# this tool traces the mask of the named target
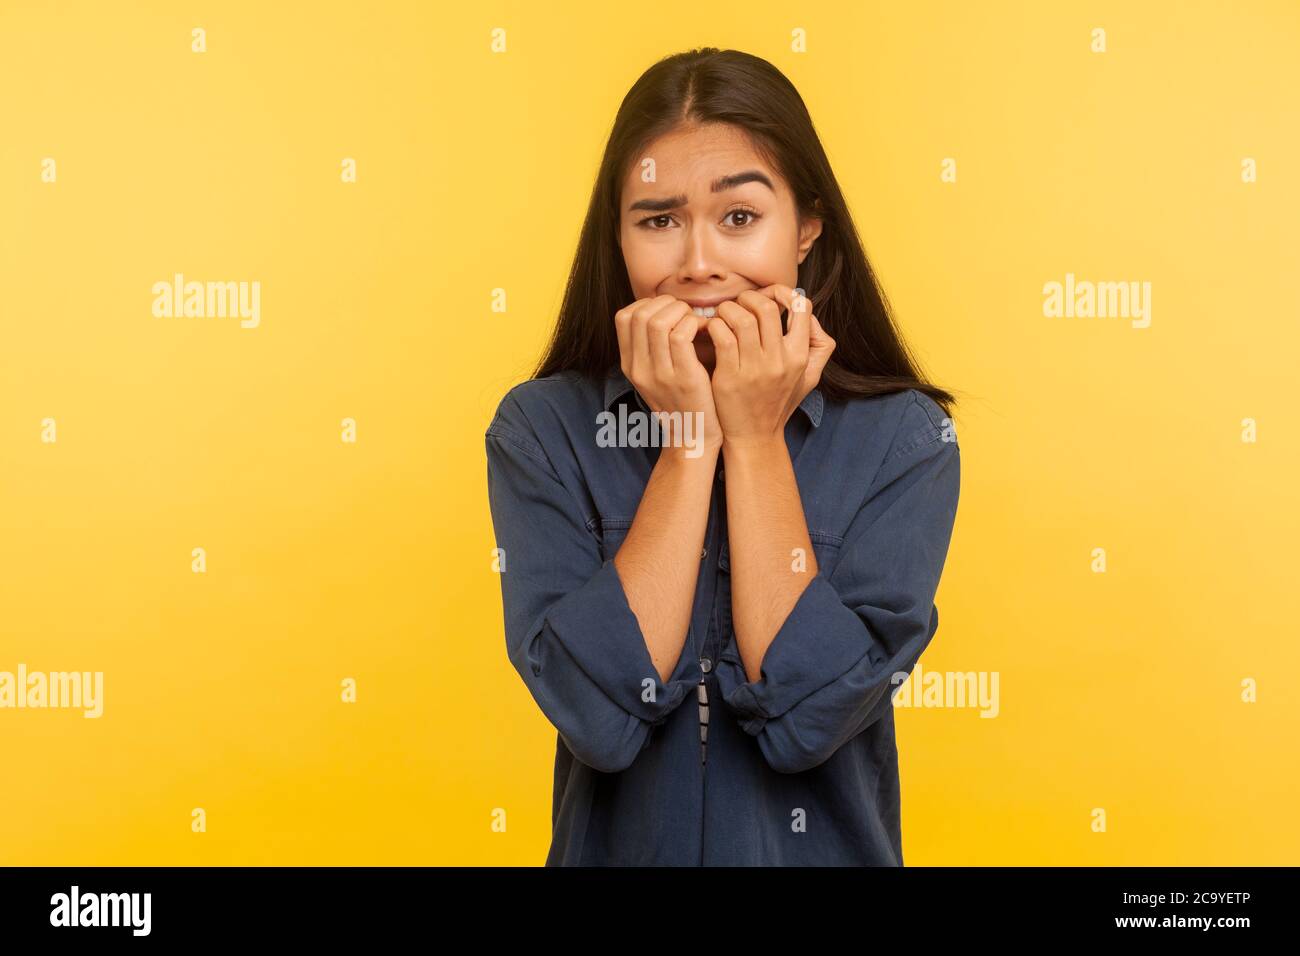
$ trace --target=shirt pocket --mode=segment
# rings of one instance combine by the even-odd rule
[[[607,561],[614,558],[626,537],[633,521],[632,517],[606,517],[596,519],[596,529],[600,535],[602,559]]]
[[[720,545],[718,566],[719,570],[716,603],[717,622],[722,636],[722,648],[729,649],[729,657],[738,661],[734,646],[734,636],[731,598],[732,594],[729,555],[729,541],[724,538]],[[833,533],[810,530],[809,535],[820,574],[825,578],[829,578],[838,562],[844,538]],[[792,553],[788,558],[793,572],[798,556]],[[811,564],[806,564],[805,574],[811,570]]]

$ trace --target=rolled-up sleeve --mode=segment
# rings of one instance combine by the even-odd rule
[[[900,428],[847,532],[829,579],[822,568],[806,586],[765,653],[758,680],[750,682],[737,654],[723,654],[717,672],[722,695],[745,731],[754,736],[768,764],[778,772],[796,773],[821,765],[841,746],[883,716],[903,675],[910,674],[938,628],[938,611],[934,601],[954,525],[960,485],[960,453],[954,434],[935,423],[933,414],[917,401],[904,412]]]
[[[541,709],[578,760],[601,772],[626,770],[648,742],[652,731],[681,703],[696,682],[688,675],[662,683],[612,560],[602,560],[598,540],[582,516],[578,497],[563,483],[516,401],[507,395],[486,433],[489,501],[496,544],[500,551],[505,636],[509,658]]]

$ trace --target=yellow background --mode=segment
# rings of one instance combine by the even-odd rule
[[[934,380],[960,392],[963,493],[924,671],[999,671],[1001,715],[983,720],[973,708],[897,712],[907,864],[1296,864],[1300,855],[1295,567],[1297,428],[1294,406],[1300,215],[1300,8],[1294,3],[659,3],[614,9],[602,4],[258,3],[0,3],[0,670],[104,670],[105,712],[0,710],[0,864],[540,864],[549,845],[554,732],[507,661],[485,483],[483,432],[504,390],[527,375],[552,325],[605,135],[627,87],[659,56],[700,45],[738,48],[772,60],[804,95],[905,334]],[[181,271],[190,279],[262,282],[261,327],[226,319],[154,319],[151,285]],[[1070,272],[1080,280],[1152,282],[1152,323],[1043,317],[1042,286]],[[358,680],[358,703],[339,702],[343,678]],[[191,548],[207,548],[207,574],[191,572]],[[340,182],[342,158],[357,159],[358,183]],[[1242,158],[1257,159],[1259,182],[1241,182]],[[958,182],[940,182],[942,158],[957,160]],[[191,28],[206,29],[207,53],[191,53]],[[207,833],[190,832],[192,808],[207,810]],[[1092,28],[1106,29],[1108,52],[1090,52]],[[57,420],[57,444],[40,442],[43,418]],[[1241,442],[1242,418],[1258,421],[1258,442]],[[1258,681],[1258,703],[1241,702],[1242,679]],[[57,183],[39,181],[44,157],[57,160]],[[339,440],[345,417],[357,419],[357,444]],[[1094,547],[1107,549],[1107,573],[1090,570]],[[793,29],[807,31],[807,53],[790,52]],[[491,312],[492,289],[507,290],[507,312]],[[490,52],[495,27],[506,30],[507,52]]]

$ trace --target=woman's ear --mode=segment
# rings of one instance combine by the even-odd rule
[[[813,244],[822,232],[823,222],[822,218],[810,217],[801,221],[797,262],[802,264]],[[820,200],[817,205],[820,206]]]

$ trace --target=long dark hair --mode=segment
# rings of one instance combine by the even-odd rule
[[[824,228],[798,269],[798,286],[806,291],[814,315],[837,344],[817,386],[831,402],[916,388],[934,399],[949,417],[955,400],[950,392],[922,380],[919,368],[896,327],[803,100],[791,82],[767,60],[738,51],[706,47],[665,57],[646,71],[626,95],[618,111],[600,165],[554,333],[533,377],[539,378],[570,369],[599,380],[620,361],[613,315],[635,300],[618,240],[620,196],[624,175],[654,139],[682,125],[728,123],[747,133],[754,147],[791,185],[799,218],[820,217]]]

